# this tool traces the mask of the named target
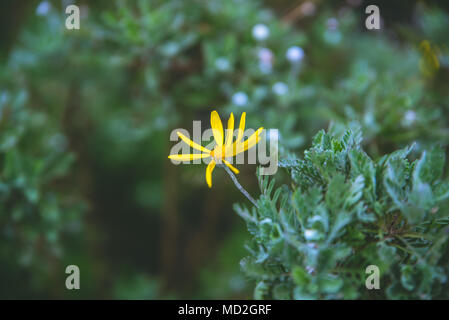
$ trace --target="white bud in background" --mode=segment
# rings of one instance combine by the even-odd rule
[[[290,62],[295,63],[300,62],[304,57],[304,50],[300,47],[297,46],[293,46],[289,48],[286,53],[286,57]]]
[[[268,38],[270,32],[268,27],[266,25],[262,24],[258,24],[254,26],[252,30],[252,34],[255,40],[262,41]]]
[[[280,96],[284,95],[288,93],[288,87],[285,83],[281,82],[277,82],[273,85],[272,89],[275,94],[279,96]]]
[[[308,242],[310,243],[307,243],[307,247],[309,247],[311,249],[317,249],[317,247],[318,247],[316,243],[312,242]]]
[[[302,4],[301,4],[300,8],[300,12],[305,16],[312,16],[316,12],[316,8],[315,4],[311,1],[307,1]]]
[[[271,64],[273,60],[273,54],[271,50],[267,48],[261,48],[258,53],[258,57],[260,61],[260,62],[265,63],[269,63]]]
[[[404,124],[402,125],[408,126],[412,125],[416,120],[417,116],[415,111],[411,110],[409,110],[405,112],[402,123]]]
[[[339,26],[339,22],[336,18],[332,17],[327,20],[327,29],[331,31],[333,31],[337,30]]]
[[[220,71],[228,71],[230,68],[230,63],[228,59],[224,57],[220,57],[216,59],[215,63],[215,67]]]
[[[240,92],[235,93],[232,97],[232,103],[238,106],[243,106],[247,104],[249,99],[248,100],[248,96],[245,93],[240,91]]]
[[[51,4],[47,1],[44,1],[40,2],[36,9],[36,15],[40,16],[44,16],[48,14],[51,8]]]
[[[267,48],[261,48],[258,52],[259,63],[259,67],[262,73],[269,73],[272,71],[273,61],[273,54],[271,50]]]
[[[304,232],[304,236],[306,240],[312,240],[316,239],[317,235],[317,231],[312,229],[306,229]]]
[[[314,268],[310,266],[306,266],[307,273],[309,274],[313,274],[315,271],[315,269]]]

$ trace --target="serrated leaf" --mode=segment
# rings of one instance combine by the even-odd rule
[[[348,192],[348,186],[345,182],[345,178],[342,174],[338,174],[333,177],[329,184],[328,189],[326,193],[326,198],[325,196],[327,206],[331,209],[335,209],[342,208],[345,201],[345,197]]]
[[[362,197],[365,184],[365,180],[363,176],[359,174],[356,178],[352,183],[352,184],[345,198],[345,207],[348,208],[355,205]]]

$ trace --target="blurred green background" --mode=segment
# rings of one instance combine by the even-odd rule
[[[239,268],[239,261],[245,254],[246,226],[232,209],[233,203],[246,201],[221,169],[214,172],[213,189],[208,189],[204,179],[205,166],[173,165],[167,158],[174,143],[169,141],[170,132],[178,127],[192,131],[192,120],[201,120],[203,129],[209,127],[210,112],[216,108],[224,120],[232,111],[238,118],[243,111],[247,112],[247,127],[277,128],[280,132],[280,156],[300,155],[318,129],[330,127],[338,133],[357,122],[362,125],[366,148],[373,157],[417,141],[417,153],[430,143],[449,141],[449,28],[448,1],[345,1],[241,0],[55,1],[24,1],[2,0],[0,8],[0,298],[236,299],[252,297],[253,284],[245,279]],[[81,289],[70,291],[65,288],[65,267],[72,264],[79,265],[81,272]],[[73,3],[81,8],[81,29],[65,30],[65,7]],[[241,165],[240,181],[255,197],[258,191],[254,165]],[[365,9],[368,4],[379,5],[382,25],[381,30],[367,30]],[[282,181],[283,172],[279,171],[276,178]]]

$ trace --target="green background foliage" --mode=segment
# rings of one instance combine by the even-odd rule
[[[448,186],[444,157],[449,137],[448,8],[444,1],[407,2],[379,1],[383,29],[369,32],[364,26],[366,2],[360,1],[262,1],[256,0],[162,1],[74,1],[81,9],[81,30],[66,30],[64,8],[70,1],[7,1],[0,6],[0,298],[114,298],[123,299],[202,298],[446,298],[449,254],[447,250]],[[260,210],[252,209],[222,170],[215,169],[213,189],[208,190],[204,176],[205,166],[173,165],[167,158],[173,144],[168,137],[174,128],[192,129],[192,120],[201,120],[203,130],[209,127],[209,114],[216,108],[224,120],[232,111],[237,117],[246,110],[248,128],[277,128],[280,133],[279,150],[282,168],[270,179],[255,177],[256,165],[240,165],[239,181],[260,202]],[[81,291],[65,290],[65,267],[73,263],[81,268]],[[365,268],[374,263],[381,269],[381,291],[365,290]],[[304,58],[293,64],[285,54],[293,45],[303,48]],[[267,39],[255,39],[252,27],[262,23],[270,30]],[[432,63],[432,51],[437,56],[439,68]],[[422,48],[426,39],[431,49]]]

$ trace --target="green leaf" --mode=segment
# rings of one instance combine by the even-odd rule
[[[310,280],[309,274],[307,272],[302,266],[295,266],[292,271],[292,276],[295,282],[298,286],[304,286],[308,284]]]
[[[364,176],[360,175],[356,177],[356,178],[352,183],[352,184],[348,192],[345,197],[345,208],[349,208],[355,205],[361,199],[363,194],[363,190],[365,186],[365,181]]]
[[[409,291],[412,291],[415,287],[415,285],[413,277],[413,267],[408,265],[406,265],[401,267],[401,283],[404,288]]]
[[[364,190],[364,194],[367,200],[372,203],[376,201],[376,172],[375,167],[373,162],[364,152],[360,150],[353,149],[349,151],[349,156],[351,167],[351,175],[356,176],[363,175],[365,182],[366,186]]]
[[[333,210],[337,209],[342,208],[345,201],[345,197],[349,190],[348,186],[345,182],[345,177],[340,174],[336,174],[332,179],[329,184],[328,189],[326,193],[326,203],[329,208]]]
[[[320,284],[322,287],[323,292],[331,294],[336,293],[340,290],[343,285],[343,279],[340,278],[334,275],[326,275],[321,278]]]
[[[440,178],[443,172],[445,160],[445,155],[444,150],[440,147],[434,147],[428,152],[424,152],[421,158],[416,163],[414,167],[413,176],[413,184],[419,184],[422,182],[431,184],[435,182],[439,178]]]
[[[280,300],[286,300],[291,299],[291,289],[286,283],[282,283],[274,286],[273,293],[274,298]]]

